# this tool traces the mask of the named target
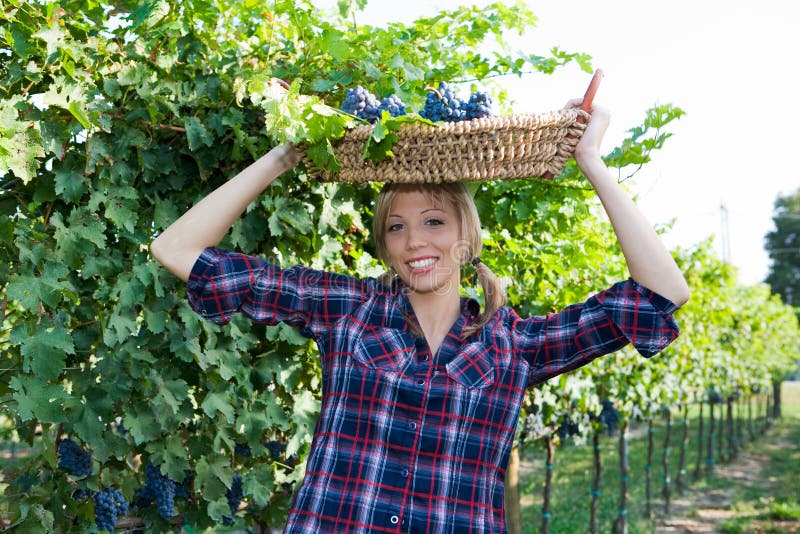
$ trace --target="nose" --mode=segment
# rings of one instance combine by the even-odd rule
[[[425,239],[424,232],[417,229],[409,228],[407,232],[407,240],[406,245],[407,249],[412,250],[418,249],[427,245],[427,240]]]

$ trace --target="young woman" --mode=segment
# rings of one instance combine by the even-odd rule
[[[689,298],[688,285],[654,230],[612,177],[600,157],[600,144],[610,118],[606,110],[595,106],[589,125],[576,150],[575,159],[596,191],[612,223],[632,277],[560,312],[543,317],[522,318],[504,304],[503,293],[490,270],[480,262],[480,225],[472,198],[461,184],[429,185],[387,185],[381,192],[375,209],[374,232],[378,253],[391,272],[384,279],[359,279],[297,266],[285,270],[255,257],[220,250],[215,246],[246,207],[274,179],[297,163],[298,154],[288,145],[274,149],[190,209],[152,243],[153,256],[187,283],[187,296],[193,308],[205,318],[224,325],[237,312],[268,325],[284,321],[316,341],[322,363],[323,392],[321,410],[308,458],[305,479],[296,494],[285,532],[331,533],[354,532],[504,532],[504,478],[524,390],[630,343],[644,356],[654,356],[679,334],[671,314]],[[486,297],[485,309],[460,294],[460,267],[467,262],[475,263]]]

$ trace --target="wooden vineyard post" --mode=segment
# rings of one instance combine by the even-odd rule
[[[541,530],[542,534],[548,534],[551,514],[550,500],[552,485],[553,465],[555,449],[555,444],[551,434],[548,434],[545,438],[546,463],[545,468],[546,472],[542,510],[542,515]]]
[[[627,534],[628,530],[628,524],[627,520],[628,510],[628,485],[629,481],[628,456],[628,421],[623,421],[620,426],[619,447],[619,457],[621,478],[620,485],[620,494],[618,514],[613,526],[613,534]]]
[[[686,468],[687,449],[689,444],[689,429],[688,408],[688,404],[683,404],[683,410],[682,437],[681,442],[678,469],[676,479],[676,489],[679,495],[683,496],[687,487],[685,478],[687,473]]]
[[[738,448],[735,437],[735,429],[733,413],[733,404],[734,400],[732,396],[727,397],[727,432],[728,446],[727,455],[728,461],[731,461],[737,457],[738,453]]]
[[[645,487],[646,491],[644,516],[651,520],[653,516],[652,505],[652,462],[654,443],[654,436],[653,417],[651,416],[648,421],[647,429],[648,441],[645,470]]]
[[[781,396],[782,382],[778,381],[773,383],[773,406],[772,415],[774,419],[778,419],[782,416],[781,403]]]
[[[706,471],[706,476],[712,476],[714,469],[714,441],[715,427],[714,406],[715,404],[713,396],[709,400],[709,428],[707,440]]]
[[[667,515],[670,511],[671,487],[671,482],[669,466],[669,458],[672,422],[672,414],[669,409],[665,409],[665,414],[666,424],[664,442],[662,453],[663,477],[663,482],[662,495],[664,499],[665,506],[664,510]]]
[[[703,463],[704,427],[703,408],[704,403],[702,398],[699,403],[699,409],[698,416],[699,420],[698,425],[697,452],[697,457],[693,476],[694,480],[698,480],[702,477]]]
[[[521,534],[521,507],[519,481],[519,474],[520,462],[519,447],[512,447],[508,468],[506,475],[505,496],[506,519],[508,534]]]
[[[601,492],[602,469],[601,458],[601,452],[600,439],[602,430],[596,430],[593,435],[593,454],[594,476],[592,488],[591,492],[592,496],[590,510],[590,525],[589,529],[591,534],[595,534],[598,532],[597,523],[597,513],[599,505],[599,499]]]

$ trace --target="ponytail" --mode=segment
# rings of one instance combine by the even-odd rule
[[[506,302],[506,294],[504,285],[494,272],[477,257],[471,261],[476,271],[477,277],[483,291],[484,297],[484,306],[481,314],[476,318],[475,322],[465,326],[462,336],[463,340],[477,332],[487,324],[490,319]]]

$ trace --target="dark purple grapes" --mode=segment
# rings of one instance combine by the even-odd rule
[[[145,484],[135,495],[135,501],[138,506],[142,505],[147,506],[150,502],[155,501],[158,514],[165,519],[169,519],[174,516],[174,501],[176,493],[176,486],[175,482],[161,472],[160,468],[148,462],[145,468],[146,477]]]
[[[58,467],[65,469],[71,474],[75,476],[85,476],[90,474],[92,470],[92,462],[90,453],[81,448],[77,443],[70,439],[64,439],[59,443],[58,450]]]
[[[243,497],[243,493],[242,478],[240,474],[234,473],[232,483],[230,488],[226,493],[226,495],[231,515],[223,517],[223,524],[230,525],[233,523],[233,519],[238,509]]]
[[[234,449],[234,455],[247,458],[252,456],[252,451],[249,445],[245,443],[236,443]]]
[[[559,438],[563,440],[570,436],[575,436],[580,435],[580,428],[579,424],[575,422],[568,418],[567,417],[559,427],[556,432]]]
[[[477,91],[471,94],[470,98],[466,104],[466,119],[469,120],[479,118],[483,118],[492,116],[492,98],[487,92]]]
[[[342,110],[357,117],[372,121],[377,120],[380,116],[379,108],[381,104],[377,97],[359,85],[346,91],[345,98],[341,106]]]
[[[619,415],[612,401],[608,399],[602,400],[602,409],[599,415],[599,421],[605,426],[609,433],[613,433],[617,430],[619,419]]]
[[[175,483],[175,497],[180,498],[189,498],[191,494],[191,490],[195,477],[195,472],[186,469],[184,479],[182,483]]]
[[[98,529],[113,532],[116,528],[117,520],[120,515],[125,515],[128,511],[128,504],[124,497],[118,490],[111,488],[107,488],[97,493],[94,498],[95,508],[95,522]]]
[[[391,96],[383,98],[378,109],[379,116],[385,110],[389,112],[390,116],[394,117],[406,115],[407,113],[405,104],[400,99],[397,95],[391,95]]]
[[[266,447],[270,454],[271,460],[281,460],[283,457],[286,448],[285,445],[275,440],[272,440],[266,443]]]
[[[73,500],[80,501],[92,499],[93,500],[95,496],[95,492],[92,490],[80,488],[74,491],[72,495]]]
[[[441,121],[450,122],[456,122],[466,119],[466,105],[457,95],[455,91],[445,82],[439,82],[438,91],[432,91],[428,93],[424,108],[420,113],[421,116],[435,122]]]

